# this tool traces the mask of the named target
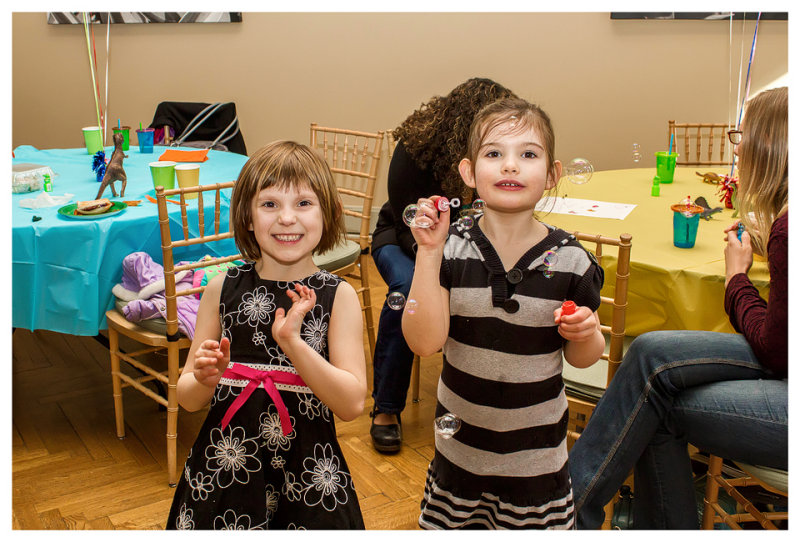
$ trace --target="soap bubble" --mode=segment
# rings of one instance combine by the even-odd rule
[[[411,228],[417,213],[418,207],[416,204],[410,204],[404,209],[403,216],[404,223]]]
[[[473,201],[472,205],[472,209],[477,212],[483,212],[485,208],[485,204],[484,200],[480,199],[477,199]]]
[[[632,150],[632,157],[634,162],[637,163],[641,160],[642,157],[640,145],[637,143],[633,143]]]
[[[586,184],[591,178],[594,170],[592,164],[587,160],[583,158],[574,158],[564,169],[564,175],[568,180],[574,184]]]
[[[544,277],[548,279],[552,278],[554,276],[554,272],[548,268],[549,269],[545,269],[543,272]]]
[[[461,207],[461,202],[459,198],[454,198],[449,201],[451,208],[457,209]]]
[[[416,310],[417,306],[417,301],[413,299],[408,299],[405,305],[406,312],[410,314],[414,314]]]
[[[682,213],[685,217],[691,218],[694,214],[692,211],[694,204],[690,196],[685,197],[680,203],[686,209]]]
[[[463,229],[469,229],[473,227],[474,221],[472,217],[468,215],[461,217],[457,222],[457,226]]]
[[[404,295],[400,292],[393,292],[388,295],[387,300],[387,305],[393,310],[401,310],[406,303],[406,299]]]
[[[436,434],[445,439],[449,439],[460,429],[461,421],[459,417],[451,413],[447,413],[434,419],[434,430]]]
[[[431,225],[431,221],[428,217],[422,216],[417,219],[417,215],[419,208],[416,204],[410,204],[404,209],[403,216],[404,223],[411,228],[429,228]]]
[[[556,251],[548,250],[545,254],[544,258],[543,263],[548,269],[553,266],[557,263],[558,259],[558,255]]]

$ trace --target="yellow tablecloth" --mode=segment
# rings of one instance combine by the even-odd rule
[[[725,209],[718,193],[718,187],[704,182],[695,172],[729,173],[729,169],[688,167],[677,169],[673,184],[661,184],[659,197],[651,197],[651,185],[656,169],[652,168],[596,171],[588,183],[577,186],[564,178],[558,188],[558,196],[637,205],[624,220],[539,212],[539,219],[567,230],[601,234],[610,237],[617,237],[622,233],[630,233],[632,237],[631,267],[626,318],[626,334],[635,336],[651,330],[670,329],[685,329],[733,332],[723,308],[725,271],[723,229],[734,221],[733,210]],[[701,218],[695,246],[690,249],[676,248],[672,242],[672,227],[673,213],[669,207],[688,195],[694,199],[703,195],[712,207],[722,206],[724,210],[707,221]],[[755,260],[749,275],[763,297],[767,298],[769,276],[766,262]],[[606,284],[602,295],[612,295],[616,269],[616,250],[610,250],[601,263],[606,272]],[[603,321],[608,321],[608,317],[601,308],[600,314]]]

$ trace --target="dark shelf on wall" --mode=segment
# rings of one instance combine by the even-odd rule
[[[640,20],[644,19],[653,20],[718,20],[729,21],[731,17],[731,12],[610,12],[610,18],[616,20]],[[788,12],[761,12],[760,17],[761,20],[788,20]],[[759,16],[759,12],[733,12],[733,20],[751,20],[755,21]]]
[[[128,24],[171,23],[179,24],[194,23],[234,23],[242,21],[242,12],[87,12],[88,23],[105,24],[109,21],[113,24]],[[56,25],[65,24],[84,24],[84,12],[47,12],[47,23]]]

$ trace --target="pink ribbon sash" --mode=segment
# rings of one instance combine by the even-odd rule
[[[282,371],[260,371],[244,365],[235,364],[224,372],[223,377],[233,379],[249,379],[248,384],[229,407],[221,423],[222,430],[226,428],[233,416],[246,401],[257,387],[261,384],[272,399],[278,410],[284,436],[288,436],[293,430],[288,410],[283,401],[275,384],[278,383],[301,386],[307,386],[299,375]]]

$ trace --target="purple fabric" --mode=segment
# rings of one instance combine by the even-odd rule
[[[121,283],[126,290],[135,291],[139,291],[148,285],[156,281],[164,279],[163,266],[154,261],[150,255],[144,252],[135,252],[130,254],[123,259],[123,273]]]
[[[125,289],[136,292],[156,282],[164,280],[163,267],[152,259],[147,253],[137,252],[129,255],[123,261],[123,275],[121,283]],[[122,312],[126,319],[133,322],[161,317],[166,319],[166,302],[165,293],[162,289],[146,299],[136,299],[129,302],[123,307]],[[192,295],[176,297],[178,327],[181,332],[189,338],[193,339],[200,300]],[[193,288],[193,273],[188,271],[176,285],[177,291]],[[176,265],[181,265],[188,262],[180,262]]]

